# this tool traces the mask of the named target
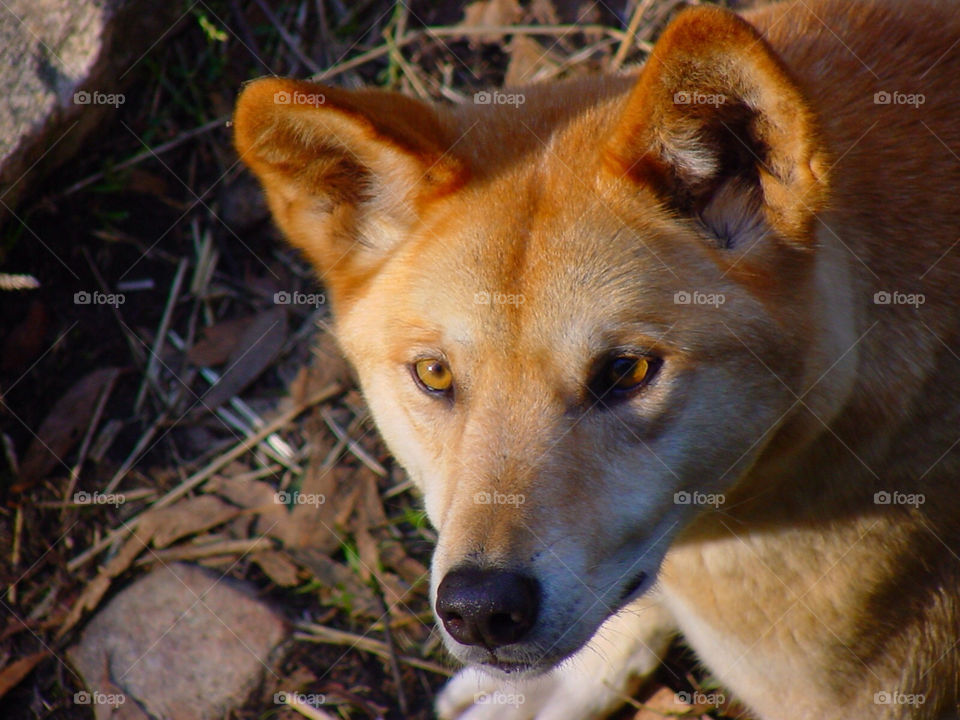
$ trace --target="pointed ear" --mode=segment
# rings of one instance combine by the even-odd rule
[[[815,115],[785,66],[755,29],[735,14],[718,8],[700,7],[684,11],[670,24],[654,48],[628,100],[625,111],[605,151],[605,165],[612,171],[655,189],[669,206],[700,218],[725,246],[737,243],[737,235],[764,225],[791,242],[805,243],[810,237],[814,215],[826,205],[828,157],[820,136]]]
[[[450,154],[449,130],[437,110],[425,103],[391,92],[375,90],[351,91],[286,79],[269,78],[248,83],[238,100],[233,122],[236,147],[241,158],[260,179],[276,221],[291,243],[302,250],[320,273],[336,300],[361,282],[398,242],[430,201],[457,188],[466,178],[465,164]]]

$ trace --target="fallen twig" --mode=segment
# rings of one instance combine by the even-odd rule
[[[304,641],[345,646],[373,654],[385,659],[389,659],[390,651],[385,642],[353,633],[332,628],[325,626],[306,623],[295,626],[303,632],[294,633],[294,638]],[[398,660],[410,666],[444,676],[450,676],[454,674],[452,670],[438,663],[404,655],[398,655]]]

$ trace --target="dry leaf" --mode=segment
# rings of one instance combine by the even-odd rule
[[[306,667],[302,665],[297,665],[285,673],[283,679],[285,687],[298,688],[305,688],[315,686],[318,681],[316,674]],[[269,688],[267,699],[272,700],[272,688]]]
[[[362,520],[362,511],[361,509],[353,534],[359,558],[359,572],[364,582],[369,582],[376,574],[381,585],[378,570],[380,563],[379,556],[378,543]],[[362,503],[357,509],[363,508]]]
[[[231,181],[220,184],[218,196],[221,209],[220,216],[225,225],[241,236],[247,230],[269,218],[269,210],[263,190],[251,173],[240,173]],[[280,288],[269,290],[268,296]],[[232,114],[232,106],[226,110]]]
[[[196,365],[208,367],[225,363],[238,346],[242,337],[251,324],[255,316],[251,315],[221,322],[206,328],[203,332],[202,338],[188,351],[187,356],[188,360]]]
[[[270,365],[280,352],[287,337],[287,322],[285,310],[279,306],[255,316],[245,331],[241,334],[239,342],[231,355],[220,379],[200,400],[206,409],[211,411],[238,394]]]
[[[153,545],[157,548],[163,548],[183,537],[209,529],[228,521],[240,513],[236,507],[228,504],[214,495],[202,495],[186,499],[157,512],[158,527],[153,537]]]
[[[365,516],[370,526],[384,528],[388,523],[388,519],[382,503],[382,500],[377,482],[377,477],[367,466],[360,466],[355,472],[353,480],[361,489],[361,497],[364,507]]]
[[[504,83],[505,87],[511,87],[529,84],[535,81],[537,73],[554,69],[560,66],[561,59],[556,53],[544,47],[536,40],[526,35],[517,35],[512,38],[508,48],[510,60],[506,73]]]
[[[479,0],[467,6],[464,11],[464,19],[456,26],[470,29],[511,25],[519,22],[523,17],[523,11],[517,0]],[[492,43],[499,42],[503,36],[502,32],[478,35],[470,35],[469,39],[472,46],[485,42]]]
[[[83,591],[72,607],[57,634],[57,639],[61,638],[74,627],[86,611],[95,609],[110,587],[113,579],[129,568],[143,550],[146,549],[157,528],[157,516],[161,513],[148,511],[140,517],[139,521],[129,537],[120,549],[101,569],[97,576],[85,586]]]
[[[282,551],[268,550],[252,554],[250,559],[257,564],[266,575],[277,585],[283,587],[293,587],[299,584],[299,576],[296,564]]]
[[[182,543],[173,547],[152,552],[139,560],[137,566],[157,562],[163,564],[171,562],[184,561],[203,563],[211,562],[217,565],[226,561],[230,564],[235,564],[237,560],[251,553],[271,547],[271,540],[265,537],[243,538],[228,538],[215,534],[205,534],[193,542]]]
[[[411,616],[415,615],[409,605],[413,596],[419,592],[419,588],[410,587],[394,574],[387,572],[379,572],[378,579],[384,600],[387,604],[392,617],[398,619],[401,614]]]
[[[396,542],[389,537],[386,527],[388,521],[377,485],[377,478],[368,468],[362,467],[355,472],[353,480],[359,490],[359,501],[350,528],[356,543],[361,566],[361,574],[367,582],[372,574],[375,578],[392,613],[410,613],[405,604],[409,601],[410,595],[419,590],[413,586],[425,577],[426,569],[419,563],[413,562],[419,572],[409,582],[405,582],[398,576],[383,569],[387,564],[384,558],[383,546],[390,548],[394,560],[400,565],[405,564],[396,554],[405,555]],[[414,569],[406,565],[407,572]]]
[[[334,531],[337,510],[340,506],[337,500],[339,495],[336,469],[322,467],[322,457],[318,452],[308,466],[299,490],[289,492],[284,497],[291,499],[291,508],[277,532],[286,547],[314,547],[327,552],[334,552],[342,544]]]
[[[140,193],[159,198],[169,197],[170,193],[170,185],[164,175],[155,174],[141,168],[133,168],[126,176],[124,183],[124,187],[125,191]]]
[[[408,584],[413,586],[424,581],[429,571],[423,564],[406,554],[402,544],[394,540],[389,540],[381,544],[380,551],[381,560],[385,566],[394,570]]]
[[[560,24],[560,18],[554,5],[553,0],[534,0],[530,5],[529,12],[532,20],[544,25],[553,25]]]
[[[245,287],[249,289],[252,294],[267,297],[271,297],[277,292],[290,289],[294,281],[285,265],[278,261],[269,263],[268,272],[262,274],[258,274],[248,267],[245,272],[243,282]],[[263,194],[258,182],[253,178],[253,185],[260,192],[261,202],[263,202]],[[265,208],[263,219],[269,218],[269,209]]]
[[[18,375],[29,368],[30,364],[40,355],[44,348],[44,340],[49,322],[49,314],[44,304],[38,300],[33,300],[23,317],[4,338],[0,355],[0,371],[13,375]]]
[[[18,617],[15,614],[7,618],[6,625],[0,628],[0,642],[19,633],[31,631],[31,627]]]
[[[335,528],[348,526],[350,517],[354,512],[362,489],[354,480],[354,470],[348,467],[338,466],[323,468],[322,455],[316,454],[308,467],[299,490],[295,491],[290,490],[280,496],[290,502],[290,511],[284,515],[270,533],[281,540],[286,548],[313,548],[331,554],[342,546],[342,538]]]
[[[369,581],[371,575],[376,574],[381,587],[385,583],[379,576],[380,561],[379,544],[373,533],[382,531],[387,521],[375,476],[364,466],[355,471],[354,481],[360,489],[357,511],[351,526],[361,564],[364,580]]]
[[[290,383],[289,392],[291,402],[295,405],[301,404],[328,385],[336,383],[342,386],[352,385],[350,368],[331,333],[326,332],[319,335],[312,348],[313,356],[309,365],[301,367],[295,379]]]
[[[223,475],[214,475],[204,484],[204,492],[217,494],[239,507],[249,510],[266,511],[276,507],[276,490],[273,485],[263,481]]]
[[[51,652],[44,650],[13,661],[0,670],[0,698],[20,683],[33,669],[38,663],[47,657]]]
[[[320,596],[328,604],[332,599],[333,594],[345,592],[351,596],[351,615],[379,618],[383,613],[382,605],[369,587],[363,584],[351,569],[331,559],[328,555],[313,548],[292,549],[290,555],[299,565],[310,571],[313,575],[326,589]]]
[[[353,467],[336,467],[334,471],[338,481],[338,493],[332,505],[336,511],[334,518],[334,526],[344,527],[348,526],[350,517],[353,513],[360,499],[362,488],[359,484],[351,482],[354,471]]]
[[[35,438],[29,447],[20,466],[20,480],[13,490],[22,491],[51,472],[63,459],[78,440],[82,437],[93,414],[101,392],[109,392],[121,371],[117,368],[104,368],[87,374],[70,388],[55,404],[42,423]]]
[[[693,705],[682,702],[675,691],[668,687],[661,685],[651,692],[646,699],[641,702],[645,706],[634,715],[634,720],[665,720],[665,718],[674,718],[689,712],[694,709]]]
[[[264,534],[282,541],[285,524],[289,514],[286,507],[278,501],[277,490],[271,485],[262,481],[216,475],[205,484],[205,491],[219,495],[235,505],[259,515],[256,530],[257,534]]]

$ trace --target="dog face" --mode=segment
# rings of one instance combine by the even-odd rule
[[[527,89],[523,106],[437,109],[388,92],[352,92],[281,80],[262,80],[246,88],[236,112],[237,149],[262,180],[275,217],[288,236],[315,263],[332,295],[338,339],[353,364],[382,436],[420,489],[440,539],[434,556],[432,593],[448,647],[460,660],[510,671],[547,669],[580,648],[608,616],[651,586],[668,546],[698,513],[715,509],[740,477],[792,449],[768,446],[775,428],[801,446],[815,421],[794,412],[800,397],[823,421],[843,400],[848,374],[831,372],[830,384],[801,395],[827,366],[830,338],[845,348],[844,302],[815,245],[814,215],[826,200],[825,155],[805,101],[769,49],[747,24],[724,11],[701,9],[683,14],[668,30],[639,78],[597,80]],[[324,98],[315,103],[276,102],[282,95]]]
[[[465,566],[508,570],[533,578],[539,587],[539,619],[523,644],[511,643],[491,654],[485,646],[451,642],[450,647],[464,661],[550,665],[577,648],[611,612],[651,584],[671,537],[700,506],[688,502],[720,493],[755,457],[765,435],[794,399],[772,373],[758,372],[750,351],[783,361],[803,350],[783,342],[779,325],[754,296],[738,290],[703,232],[671,219],[647,193],[633,193],[627,202],[598,201],[605,188],[580,186],[576,175],[557,166],[546,171],[566,181],[544,198],[537,173],[444,202],[385,264],[370,287],[341,318],[339,332],[385,440],[423,492],[429,516],[440,534],[433,562],[433,594],[450,571]],[[728,416],[746,398],[750,398],[750,417]],[[790,365],[782,362],[774,372],[789,378]]]

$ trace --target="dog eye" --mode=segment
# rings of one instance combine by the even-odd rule
[[[618,396],[627,394],[640,388],[650,381],[656,373],[660,363],[654,358],[645,357],[636,355],[618,355],[607,361],[598,374],[593,384],[595,393],[601,397],[608,393]]]
[[[608,366],[608,378],[611,387],[617,390],[630,390],[642,383],[646,379],[650,366],[648,359],[638,357],[620,356],[613,359]]]
[[[443,393],[449,391],[453,383],[452,373],[448,365],[442,360],[435,358],[424,358],[416,362],[413,367],[415,377],[423,389],[432,393]]]

